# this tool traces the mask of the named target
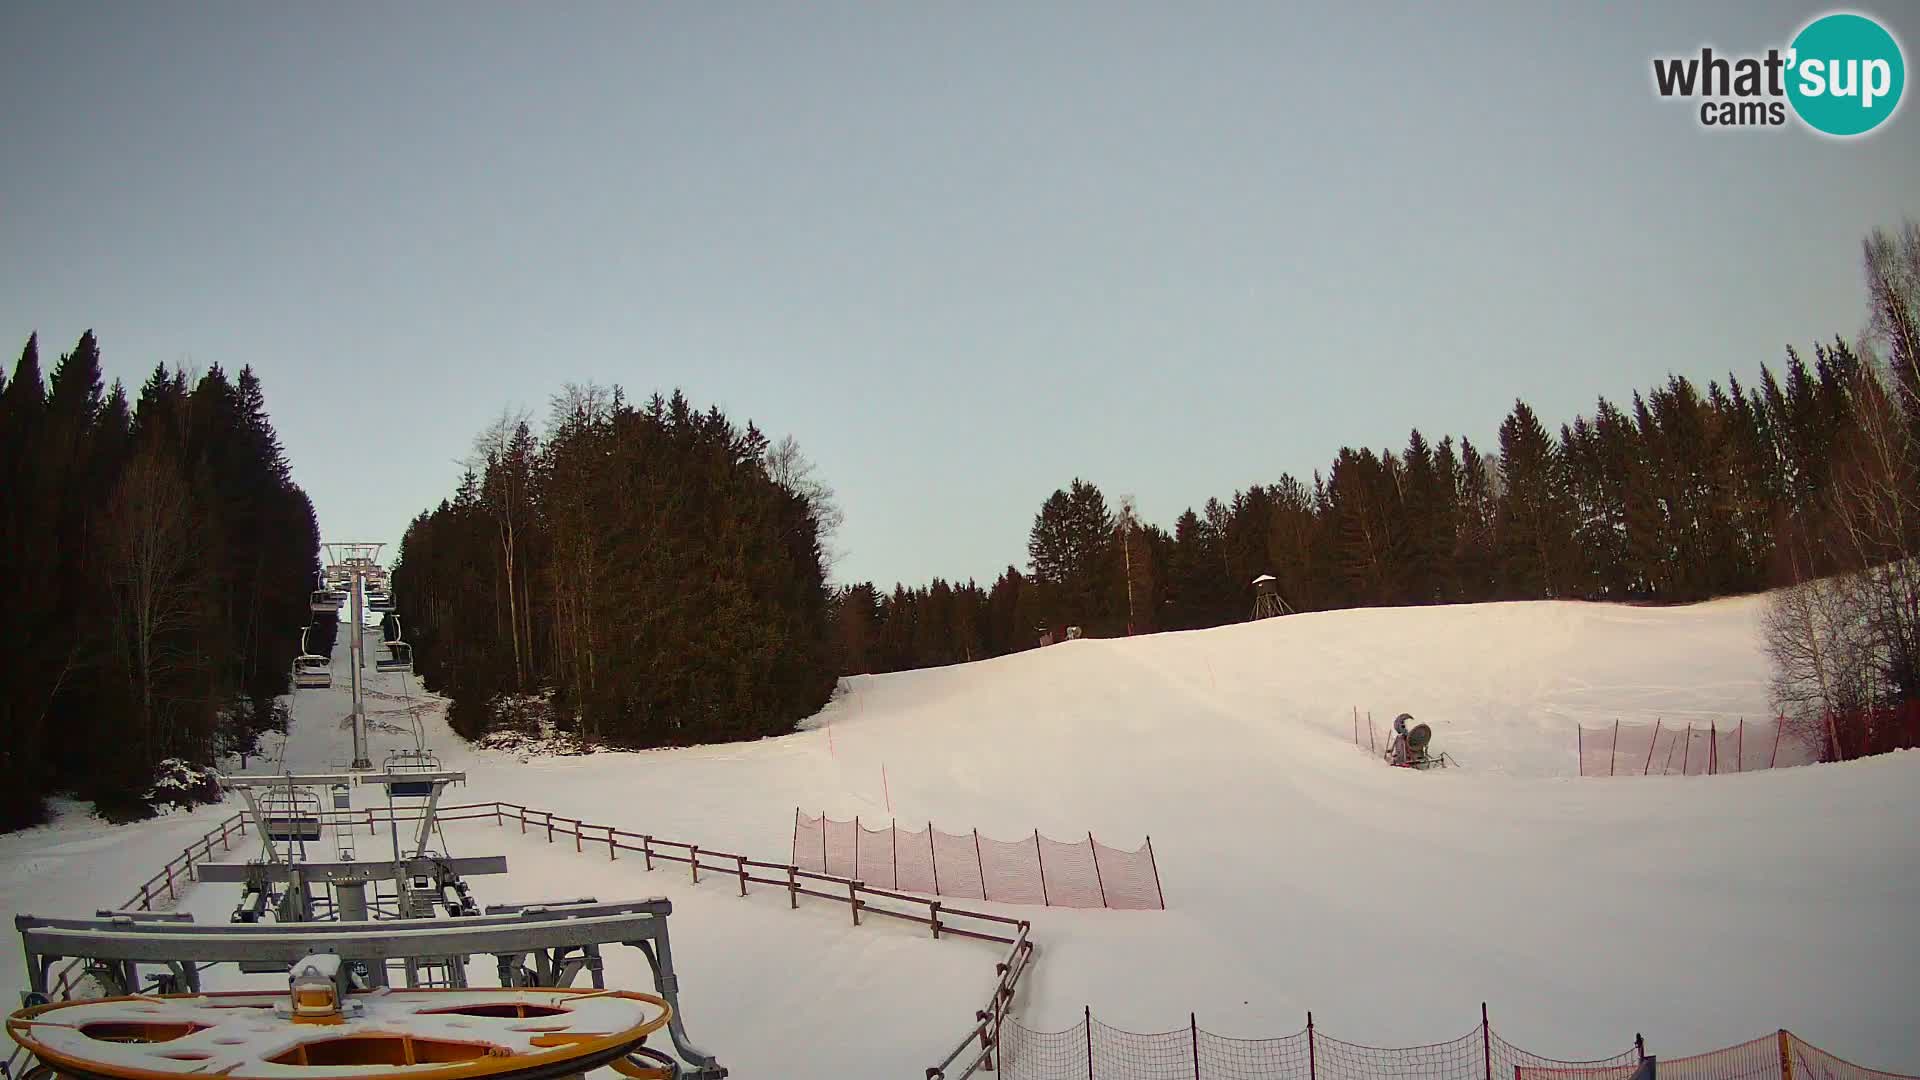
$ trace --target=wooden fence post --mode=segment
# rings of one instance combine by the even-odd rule
[[[645,869],[650,872],[653,868],[651,845],[651,835],[643,835],[643,854],[645,861]]]
[[[742,855],[736,855],[739,875],[739,883],[740,891],[739,895],[743,896],[747,895],[747,874],[745,864],[745,857]]]
[[[553,843],[553,813],[545,810],[547,842]]]
[[[692,883],[697,884],[699,880],[698,876],[699,864],[698,860],[699,854],[699,846],[696,844],[689,846],[690,854],[690,858],[689,862],[692,876]]]
[[[932,868],[933,890],[936,895],[940,895],[940,890],[938,878],[937,857],[934,840],[934,827],[929,819],[928,827],[930,864]]]
[[[790,908],[797,909],[797,868],[790,864],[787,868],[789,882]]]
[[[500,804],[496,799],[495,804],[496,827],[503,827],[503,818]]]
[[[850,908],[854,925],[859,925],[859,912],[860,902],[856,893],[861,883],[855,879],[847,880]]]
[[[525,835],[526,831],[526,807],[518,807],[518,817],[522,834]]]
[[[939,940],[941,926],[939,916],[941,905],[940,900],[929,901],[930,922],[933,939]]]
[[[609,848],[609,858],[612,862],[617,859],[615,833],[614,827],[609,825],[607,827],[607,840]]]

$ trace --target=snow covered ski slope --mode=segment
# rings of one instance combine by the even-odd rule
[[[764,858],[786,859],[796,810],[1012,838],[1038,831],[1131,848],[1151,833],[1168,911],[1000,909],[1032,918],[1041,951],[1015,1011],[1032,1028],[1066,1028],[1090,1005],[1104,1022],[1140,1031],[1183,1027],[1191,1010],[1209,1030],[1240,1037],[1293,1033],[1311,1008],[1323,1032],[1380,1046],[1432,1042],[1472,1028],[1483,999],[1509,1041],[1570,1059],[1612,1053],[1644,1032],[1650,1051],[1669,1057],[1724,1046],[1782,1027],[1864,1065],[1920,1073],[1920,1039],[1910,1004],[1920,986],[1919,754],[1721,777],[1577,778],[1575,723],[1764,717],[1767,670],[1758,642],[1759,599],[1669,609],[1533,603],[1307,614],[1207,631],[1078,642],[954,668],[847,679],[842,694],[798,734],[738,746],[532,759],[464,748],[429,714],[430,741],[472,778],[459,800],[507,800]],[[959,1038],[990,981],[994,950],[880,925],[846,926],[844,908],[734,895],[731,886],[593,860],[476,824],[448,831],[463,853],[504,852],[515,872],[474,883],[483,900],[666,894],[676,901],[676,943],[699,1036],[745,1075],[915,1075]],[[71,824],[0,838],[0,909],[83,912],[114,902],[206,826],[169,819],[120,830]],[[1351,745],[1354,708],[1380,722],[1411,711],[1464,768],[1424,773],[1391,769]],[[302,693],[284,765],[327,769],[345,757],[343,693]],[[202,919],[224,919],[232,890],[201,887],[186,903]],[[373,675],[373,689],[400,696],[399,675]],[[411,737],[376,732],[374,755]]]

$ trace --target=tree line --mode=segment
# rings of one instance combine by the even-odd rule
[[[1344,448],[1307,482],[1289,475],[1183,511],[1169,532],[1112,506],[1098,487],[1079,478],[1044,500],[1029,532],[1027,571],[1009,565],[990,586],[936,580],[928,586],[881,591],[866,582],[836,593],[837,636],[849,672],[897,670],[985,657],[1026,648],[1071,624],[1089,637],[1199,628],[1246,620],[1254,605],[1253,579],[1272,574],[1285,604],[1297,612],[1359,607],[1538,599],[1679,603],[1761,590],[1790,578],[1781,541],[1802,531],[1832,478],[1825,464],[1857,427],[1863,363],[1852,347],[1839,340],[1813,347],[1811,359],[1790,348],[1781,374],[1763,365],[1751,390],[1733,376],[1704,388],[1679,375],[1620,406],[1602,397],[1594,411],[1550,432],[1526,402],[1516,400],[1491,451],[1450,435],[1433,442],[1416,428],[1401,449]]]
[[[284,695],[317,571],[318,532],[310,500],[291,480],[288,462],[270,422],[261,382],[249,366],[232,379],[219,366],[192,380],[185,371],[157,366],[132,400],[119,380],[104,388],[99,344],[90,330],[42,376],[37,335],[29,338],[9,378],[0,372],[0,550],[6,553],[8,614],[0,630],[0,829],[43,821],[47,796],[70,792],[112,818],[143,817],[155,801],[182,800],[178,764],[207,767],[221,755],[251,748],[261,731],[284,726]]]
[[[571,385],[553,400],[545,436],[536,436],[525,416],[504,416],[479,435],[468,467],[452,497],[415,519],[405,532],[392,578],[401,631],[414,646],[416,667],[427,686],[451,698],[449,721],[463,735],[476,738],[496,722],[502,701],[517,695],[546,695],[560,725],[594,744],[640,748],[733,740],[783,733],[824,704],[835,687],[823,540],[838,518],[830,497],[790,439],[775,445],[750,422],[743,430],[715,407],[700,411],[678,392],[633,405],[619,389]]]
[[[1873,619],[1845,617],[1828,597],[1827,640],[1803,642],[1800,655],[1854,656],[1852,680],[1801,673],[1786,680],[1781,706],[1824,728],[1830,716],[1884,716],[1896,702],[1920,700],[1920,572],[1909,588],[1907,556],[1919,545],[1920,353],[1915,349],[1920,243],[1910,223],[1897,235],[1876,230],[1864,243],[1871,331],[1861,340],[1818,343],[1808,352],[1789,347],[1779,369],[1763,364],[1748,386],[1735,373],[1702,386],[1679,374],[1620,403],[1600,397],[1593,410],[1551,430],[1528,404],[1516,399],[1490,447],[1413,430],[1400,448],[1341,448],[1325,471],[1252,486],[1182,512],[1169,532],[1111,504],[1099,487],[1078,478],[1043,501],[1029,531],[1026,570],[1010,565],[988,586],[937,579],[921,587],[845,585],[833,597],[836,643],[845,673],[894,671],[1001,655],[1060,638],[1069,625],[1088,637],[1201,628],[1250,618],[1255,577],[1270,573],[1291,611],[1548,598],[1673,605],[1809,582],[1871,582]],[[1832,757],[1920,734],[1888,720],[1877,738],[1829,739]],[[1844,650],[1838,637],[1869,622],[1882,628]]]

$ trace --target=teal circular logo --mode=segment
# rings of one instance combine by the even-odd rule
[[[1904,86],[1904,63],[1899,44],[1887,30],[1870,18],[1852,13],[1835,13],[1818,18],[1803,28],[1791,43],[1787,93],[1794,110],[1805,123],[1824,134],[1843,137],[1861,135],[1879,126],[1896,111]]]

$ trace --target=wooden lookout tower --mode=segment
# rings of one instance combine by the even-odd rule
[[[1255,600],[1251,620],[1255,620],[1293,613],[1280,594],[1277,579],[1269,574],[1262,574],[1253,581]]]

